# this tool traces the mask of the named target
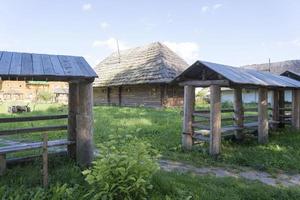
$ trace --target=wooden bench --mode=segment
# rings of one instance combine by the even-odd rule
[[[11,153],[27,150],[30,150],[42,148],[43,144],[43,142],[32,142],[34,143],[29,143],[13,145],[8,146],[0,147],[0,174],[3,174],[6,169],[6,154]],[[67,139],[60,139],[62,140],[57,140],[49,141],[48,143],[48,147],[64,146],[67,145],[73,144],[76,142],[65,140]]]
[[[243,127],[239,127],[234,125],[226,126],[221,128],[221,137],[224,137],[231,136],[235,135],[235,131],[242,130],[248,130],[257,129],[258,127],[258,122],[251,122],[243,124]],[[195,128],[200,128],[200,130],[195,130],[194,133],[193,138],[197,140],[205,141],[209,141],[210,132],[210,128],[207,126],[200,125],[199,123],[194,123],[191,125]],[[269,122],[270,126],[272,124],[277,124],[280,122],[271,120]]]

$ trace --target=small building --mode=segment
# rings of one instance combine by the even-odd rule
[[[188,67],[187,63],[175,53],[166,46],[158,42],[155,42],[147,45],[113,53],[98,64],[95,68],[95,70],[99,77],[95,82],[93,87],[94,91],[94,105],[109,105],[132,106],[159,107],[180,106],[183,102],[183,88],[177,84],[171,84],[171,81]]]

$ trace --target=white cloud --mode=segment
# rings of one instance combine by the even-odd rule
[[[209,10],[211,12],[218,9],[223,6],[222,4],[218,3],[219,4],[215,4],[211,6],[207,6],[207,5],[201,7],[201,11],[204,13],[208,12]]]
[[[163,43],[175,52],[189,63],[192,63],[199,59],[200,55],[200,48],[198,44],[194,42],[173,42],[165,41]]]
[[[106,40],[95,40],[92,45],[94,47],[104,47],[114,51],[118,50],[117,49],[117,39],[112,37]],[[120,41],[118,41],[120,51],[121,50],[122,50],[130,48],[130,47],[127,43]]]
[[[209,7],[207,6],[202,6],[201,9],[202,12],[207,12],[209,9]]]
[[[92,9],[92,5],[89,3],[84,4],[82,6],[82,10],[84,11],[88,11]]]
[[[281,47],[284,46],[293,46],[300,47],[300,39],[299,38],[295,39],[286,41],[280,41],[276,42],[276,45]]]
[[[105,28],[109,27],[109,23],[105,22],[101,22],[100,25],[100,27],[103,29],[107,29]]]

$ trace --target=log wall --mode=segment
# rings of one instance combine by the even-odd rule
[[[173,86],[164,84],[160,85],[160,84],[143,84],[139,85],[125,85],[120,88],[118,87],[109,87],[109,89],[105,87],[93,87],[94,93],[94,105],[110,105],[133,106],[158,107],[163,107],[163,106],[167,107],[182,106],[183,104],[183,97],[184,91],[183,87],[176,85]]]

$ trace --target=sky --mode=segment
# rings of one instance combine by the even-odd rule
[[[121,50],[159,41],[165,44],[191,64],[198,60],[202,60],[236,66],[258,63],[266,63],[270,57],[272,62],[295,59],[300,59],[300,0],[253,0],[249,1],[233,0],[147,0],[70,0],[0,0],[0,50],[39,53],[74,55],[84,56],[93,67],[111,53],[117,49],[117,39]]]

